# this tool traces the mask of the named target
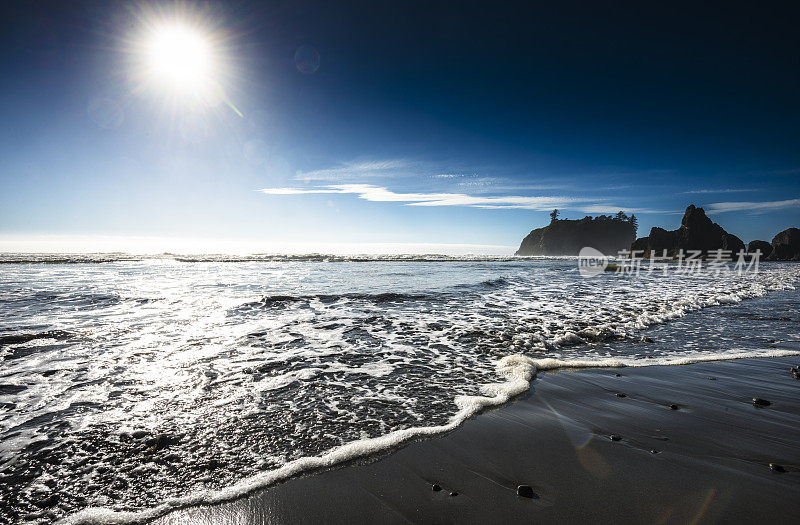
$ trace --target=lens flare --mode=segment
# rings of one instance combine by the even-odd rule
[[[306,44],[301,46],[296,50],[294,58],[297,70],[306,75],[312,75],[319,69],[321,60],[319,52],[311,45]]]

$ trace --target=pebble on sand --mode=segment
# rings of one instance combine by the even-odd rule
[[[786,469],[781,465],[773,463],[770,463],[769,466],[770,470],[774,472],[781,473],[787,472],[786,471]]]
[[[518,496],[531,499],[535,497],[535,493],[530,485],[519,485],[517,488],[517,494]]]
[[[757,397],[752,399],[752,401],[753,405],[758,406],[767,406],[771,405],[771,402],[767,400],[761,398],[757,398]]]

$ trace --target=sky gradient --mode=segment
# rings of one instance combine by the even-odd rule
[[[559,208],[567,219],[625,210],[638,216],[641,236],[655,225],[675,229],[687,204],[702,205],[715,221],[744,240],[766,239],[800,222],[800,20],[797,3],[695,5],[691,3],[502,3],[261,2],[255,3],[13,2],[3,4],[0,111],[0,250],[94,248],[143,250],[150,238],[161,251],[317,251],[356,250],[365,243],[401,243],[393,250],[382,244],[370,251],[467,251],[469,247],[448,248],[443,244],[480,245],[472,250],[504,253],[533,228],[547,224],[549,210]],[[197,105],[148,85],[137,67],[143,31],[155,19],[177,19],[203,30],[221,63],[216,80],[225,93],[215,104]]]

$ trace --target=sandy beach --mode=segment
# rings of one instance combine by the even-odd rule
[[[792,522],[800,514],[800,402],[797,395],[800,384],[789,371],[799,358],[771,358],[636,368],[569,370],[538,374],[527,394],[504,407],[481,414],[449,434],[410,443],[390,453],[298,478],[225,504],[179,510],[155,521],[161,525],[184,523],[386,522],[390,523],[613,522],[637,523]],[[517,485],[530,485],[534,497],[518,497]],[[769,406],[755,406],[752,398],[767,400]]]

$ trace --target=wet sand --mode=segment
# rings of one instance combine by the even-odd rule
[[[539,374],[526,395],[506,406],[479,415],[448,434],[410,443],[382,456],[303,476],[224,504],[178,510],[156,521],[161,524],[212,523],[287,523],[310,522],[343,523],[477,523],[584,523],[589,521],[626,523],[797,522],[800,518],[800,381],[793,378],[788,367],[800,364],[798,358],[747,359],[680,366],[583,370]],[[535,493],[531,499],[516,495],[518,484],[530,485]],[[771,402],[768,407],[753,406],[754,396]],[[770,469],[770,462],[782,466],[785,473]],[[444,490],[431,490],[436,483]]]

